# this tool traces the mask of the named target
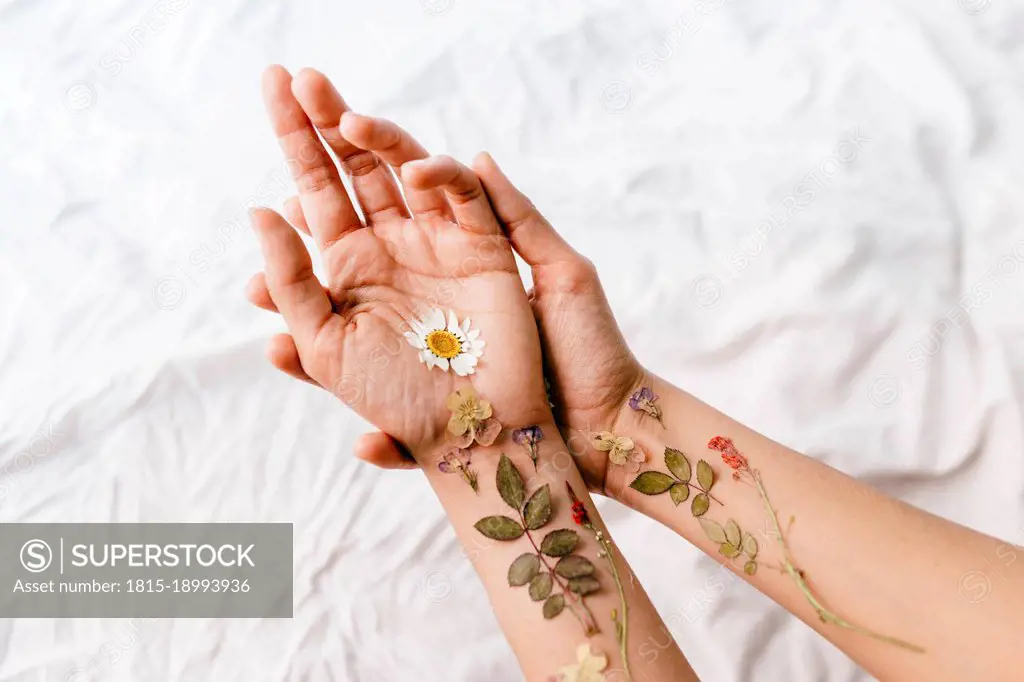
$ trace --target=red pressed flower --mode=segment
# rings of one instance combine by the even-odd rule
[[[708,446],[711,449],[723,452],[730,450],[735,450],[733,443],[730,439],[719,436],[715,436],[709,441]]]
[[[572,502],[572,513],[574,522],[578,525],[586,525],[590,523],[589,516],[584,505],[575,493],[571,486],[566,481],[566,487],[570,498]]]
[[[736,470],[747,468],[748,464],[746,458],[737,452],[733,451],[734,452],[723,452],[722,457],[723,460],[727,465]]]
[[[709,441],[708,448],[721,452],[722,459],[728,466],[735,470],[744,469],[748,467],[748,463],[746,459],[736,448],[731,439],[725,438],[720,436],[716,436]]]
[[[583,525],[584,521],[588,518],[587,512],[582,502],[576,501],[578,502],[573,503],[572,509],[573,519],[577,525]]]

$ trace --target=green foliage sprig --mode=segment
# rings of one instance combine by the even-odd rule
[[[719,544],[719,553],[726,558],[733,559],[743,554],[747,559],[743,567],[744,573],[751,576],[756,574],[758,566],[755,560],[757,556],[759,548],[757,541],[752,535],[741,531],[739,526],[735,520],[729,519],[724,526],[708,518],[700,518],[699,522],[706,536],[711,540]]]
[[[690,505],[692,516],[701,517],[708,511],[712,500],[720,504],[724,504],[709,492],[717,480],[709,463],[702,459],[698,461],[696,469],[696,484],[692,483],[693,468],[684,453],[667,446],[664,453],[664,463],[671,475],[656,471],[649,471],[642,473],[633,480],[630,487],[646,495],[658,495],[668,492],[674,504],[678,506],[689,498],[691,488],[698,491]]]
[[[596,568],[590,560],[574,553],[579,543],[579,533],[570,529],[557,529],[547,532],[538,544],[533,533],[547,525],[552,515],[550,486],[546,484],[527,497],[525,483],[520,472],[508,457],[502,453],[499,460],[496,477],[496,487],[503,501],[516,512],[517,518],[501,515],[489,516],[479,520],[474,526],[483,535],[491,539],[505,542],[517,540],[525,535],[534,549],[517,557],[508,568],[508,583],[510,587],[528,586],[529,597],[536,602],[543,602],[542,613],[545,619],[553,619],[568,608],[579,621],[588,637],[600,631],[585,600],[586,596],[600,590],[600,583],[594,575]],[[558,560],[552,567],[549,558]]]

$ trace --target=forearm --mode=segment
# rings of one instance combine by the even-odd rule
[[[666,447],[683,452],[692,469],[686,500],[676,505],[670,492],[658,493],[665,479],[648,477],[647,495],[629,486],[638,476],[612,466],[605,486],[609,495],[666,524],[810,625],[876,676],[888,680],[1016,680],[1020,669],[1011,671],[1011,661],[1019,659],[1019,634],[1024,628],[1024,562],[1007,561],[1009,545],[901,503],[821,463],[793,451],[741,425],[693,397],[656,378],[648,383],[657,395],[663,423],[643,413],[625,408],[614,427],[617,434],[632,437],[648,456],[642,471],[665,472],[678,482],[665,461]],[[757,543],[753,568],[748,551],[730,559],[693,513],[692,502],[701,492],[695,469],[702,458],[715,472],[708,509],[701,518],[725,527],[730,518]],[[980,601],[957,593],[964,576],[988,571],[995,564],[1000,576],[989,576],[1000,593]],[[807,594],[854,629],[818,612]],[[715,436],[733,441],[735,451],[716,440],[717,450],[708,446]],[[762,492],[768,496],[775,513],[770,513]]]
[[[528,452],[504,434],[493,446],[475,448],[465,476],[427,468],[427,475],[485,587],[502,628],[523,668],[527,680],[547,680],[566,666],[576,663],[579,646],[587,642],[592,653],[608,657],[604,678],[610,682],[630,680],[697,680],[678,647],[673,643],[652,659],[637,655],[639,644],[654,637],[660,644],[668,630],[612,541],[564,444],[559,440],[555,426],[541,426],[545,439],[537,444],[536,468]],[[509,463],[503,469],[505,495],[498,491],[498,469],[503,453],[524,482],[523,505],[510,505],[506,497],[518,502],[515,484],[509,486]],[[579,539],[568,553],[572,540],[552,550],[544,541],[553,531],[568,531]],[[541,489],[548,485],[550,517],[545,519]],[[533,583],[511,585],[545,573],[551,576],[550,588],[543,576]],[[574,591],[582,583],[595,590],[582,596]],[[522,559],[519,568],[509,573],[515,561],[527,554],[538,559]],[[577,496],[584,509],[573,512],[572,495]],[[475,475],[478,492],[474,492],[468,483]],[[504,517],[514,523],[493,521],[493,517]],[[581,574],[575,585],[571,576]]]

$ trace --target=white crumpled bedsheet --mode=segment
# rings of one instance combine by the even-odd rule
[[[1024,288],[1024,8],[1019,0],[836,0],[676,2],[401,0],[367,2],[0,0],[0,456],[0,521],[282,521],[295,523],[295,614],[292,620],[19,620],[0,623],[0,680],[331,680],[512,681],[521,677],[473,572],[421,475],[378,471],[352,460],[350,446],[366,425],[327,395],[276,373],[262,358],[262,345],[281,322],[245,303],[241,287],[261,262],[244,214],[250,202],[279,205],[292,190],[261,109],[258,74],[270,62],[317,66],[335,78],[353,107],[401,121],[433,150],[464,158],[488,148],[571,241],[596,262],[625,334],[644,364],[742,421],[914,504],[1017,543],[1024,543],[1024,462],[1021,433],[1024,351],[1020,305]],[[844,682],[868,678],[829,644],[663,528],[607,502],[602,508],[622,548],[703,679]],[[942,599],[957,599],[964,587],[951,583]]]

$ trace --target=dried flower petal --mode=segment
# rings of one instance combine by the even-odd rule
[[[577,648],[577,663],[572,665],[562,667],[560,671],[564,682],[604,682],[605,678],[602,673],[608,665],[608,658],[599,652],[591,651],[589,643],[585,642]]]
[[[476,433],[476,441],[483,446],[488,446],[493,444],[502,430],[501,424],[495,418],[489,418],[482,423]]]

